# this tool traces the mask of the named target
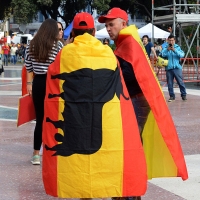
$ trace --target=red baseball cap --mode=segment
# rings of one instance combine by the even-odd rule
[[[76,29],[91,29],[95,27],[94,23],[94,19],[93,19],[92,15],[86,12],[83,12],[76,14],[73,21],[73,28]],[[84,22],[87,24],[84,26],[79,24],[82,22]]]
[[[100,16],[98,20],[100,23],[105,23],[106,19],[112,19],[119,18],[124,19],[127,23],[128,19],[128,14],[123,10],[119,8],[116,7],[112,8],[112,9],[108,11],[107,15],[103,16]]]

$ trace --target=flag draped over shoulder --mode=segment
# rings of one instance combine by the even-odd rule
[[[144,95],[149,103],[151,110],[146,123],[144,129],[142,133],[143,143],[147,164],[148,172],[148,177],[149,179],[157,177],[180,177],[184,180],[188,179],[188,175],[184,158],[183,154],[177,133],[171,116],[169,111],[164,97],[159,84],[151,67],[149,59],[144,47],[138,34],[135,26],[131,25],[121,31],[117,41],[117,47],[115,51],[115,54],[128,62],[132,65],[135,75],[142,90]]]
[[[50,66],[47,75],[47,84],[45,102],[45,112],[43,126],[43,143],[44,147],[43,158],[43,176],[44,186],[47,194],[58,197],[67,198],[89,198],[108,197],[139,196],[145,193],[147,185],[147,173],[146,162],[143,148],[140,139],[139,132],[131,100],[128,94],[120,69],[117,65],[116,59],[111,49],[89,34],[85,34],[75,38],[74,42],[64,47]]]

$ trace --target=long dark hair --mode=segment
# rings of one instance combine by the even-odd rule
[[[30,45],[30,54],[39,62],[45,62],[48,58],[53,46],[54,42],[56,42],[57,44],[58,38],[58,32],[59,34],[57,23],[55,20],[51,19],[48,19],[43,22],[34,38],[31,40]]]
[[[63,24],[61,22],[57,21],[57,24],[60,24],[62,28],[63,32],[63,34],[64,36],[64,31]],[[62,36],[62,37],[63,37],[63,36]]]
[[[64,39],[64,33],[63,24],[61,22],[57,21],[57,24],[60,24],[62,28],[63,32],[62,38],[60,39],[59,39],[63,44],[63,46],[65,42]]]

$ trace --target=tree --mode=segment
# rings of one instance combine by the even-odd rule
[[[42,13],[45,18],[45,19],[49,18],[49,15],[52,19],[57,20],[57,17],[61,17],[62,16],[59,10],[59,8],[61,5],[63,1],[64,0],[44,0],[46,1],[40,0],[34,0],[34,2],[37,6],[37,9]]]
[[[40,11],[46,19],[50,17],[55,20],[59,17],[63,19],[67,26],[74,19],[75,14],[85,9],[89,5],[93,8],[89,11],[92,13],[93,9],[97,9],[99,14],[105,14],[111,8],[115,7],[119,7],[124,10],[128,12],[133,16],[136,12],[151,18],[151,12],[148,11],[151,10],[151,1],[146,2],[145,0],[136,1],[138,0],[12,0],[13,13],[15,17],[17,23],[22,24],[26,24],[32,22],[32,19],[36,17],[37,12]],[[164,1],[168,0],[161,0]]]
[[[6,0],[8,1],[1,1],[0,4],[0,21],[1,19],[0,27],[0,31],[3,31],[4,27],[4,26],[6,22],[9,18],[11,11],[10,4],[11,6],[11,0]]]
[[[65,21],[67,26],[72,21],[76,13],[77,13],[83,10],[87,7],[87,5],[91,3],[91,1],[87,0],[36,0],[12,0],[13,13],[17,22],[18,23],[22,24],[26,24],[31,22],[33,18],[35,18],[38,11],[42,11],[41,12],[45,18],[46,19],[50,17],[53,19],[57,20],[58,17],[60,17]]]
[[[24,24],[31,23],[34,17],[35,19],[38,10],[36,5],[35,5],[33,0],[12,0],[12,3],[11,3],[13,10],[13,14],[16,22],[20,24]]]
[[[6,16],[7,17],[8,16],[10,12],[10,8],[11,2],[13,0],[8,0],[4,1],[1,1],[0,4],[0,20],[4,20]]]
[[[43,14],[45,18],[48,18],[49,14],[53,19],[57,20],[57,17],[59,17],[63,19],[67,25],[71,23],[76,13],[78,13],[86,8],[91,2],[90,0],[73,0],[75,1],[69,0],[45,0],[47,1],[45,5],[42,0],[35,0],[36,5],[38,6],[38,10],[40,10],[42,14]]]
[[[97,12],[100,14],[104,14],[110,9],[110,5],[109,5],[111,1],[112,0],[93,0],[91,3],[91,5],[93,9],[97,9]]]
[[[124,10],[128,12],[132,16],[137,13],[143,16],[147,16],[150,21],[152,17],[151,15],[152,1],[150,0],[7,0],[0,3],[0,11],[5,8],[5,4],[9,8],[10,4],[8,3],[12,1],[13,12],[16,20],[19,23],[23,24],[30,23],[34,17],[35,18],[38,11],[40,11],[46,19],[50,17],[56,20],[58,16],[63,19],[67,26],[74,19],[75,14],[85,9],[89,5],[93,8],[88,12],[92,13],[93,9],[97,9],[98,14],[105,14],[110,9],[114,7],[119,7]],[[159,1],[155,1],[155,7],[173,4],[172,0],[161,0]],[[165,15],[171,11],[159,11],[155,10],[155,15]],[[195,0],[188,0],[189,3],[196,3]]]
[[[93,0],[92,7],[96,9],[98,9],[97,10],[99,14],[103,14],[107,13],[108,10],[114,7],[118,7],[128,12],[132,17],[137,13],[143,16],[146,16],[151,22],[152,16],[152,1],[150,0]],[[158,7],[173,4],[173,1],[171,0],[162,0],[158,1],[155,1],[155,5],[153,6]],[[159,16],[164,15],[171,14],[172,11],[167,10],[155,10],[155,15]],[[189,3],[195,3],[196,0],[190,0]]]
[[[68,0],[64,0],[66,1],[62,1],[61,7],[62,13],[63,11],[63,16],[61,18],[66,22],[66,26],[67,25],[72,22],[73,19],[76,14],[77,13],[82,12],[80,11],[85,10],[86,7],[91,4],[91,1],[87,0],[73,0],[75,1]]]
[[[150,0],[149,1],[143,0],[137,1],[139,0],[99,0],[94,0],[92,4],[92,7],[96,9],[98,9],[97,10],[99,14],[103,14],[107,13],[108,10],[114,7],[118,7],[124,10],[129,13],[132,17],[134,16],[136,12],[142,15],[142,16],[146,16],[151,19],[151,11],[152,5]]]

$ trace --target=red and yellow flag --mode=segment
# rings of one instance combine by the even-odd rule
[[[115,54],[130,63],[133,67],[134,72],[140,86],[151,108],[151,110],[144,128],[142,135],[143,141],[143,145],[147,162],[148,174],[149,179],[157,177],[181,177],[185,181],[188,177],[186,166],[183,154],[177,133],[171,116],[169,111],[164,97],[154,72],[153,71],[147,54],[139,36],[137,30],[135,26],[131,25],[121,31],[119,37],[117,41],[117,49],[115,50]]]
[[[116,58],[111,49],[89,34],[85,34],[75,38],[74,42],[64,47],[57,57],[54,63],[50,65],[47,75],[47,84],[45,102],[45,111],[43,127],[43,142],[44,146],[43,159],[43,179],[46,193],[56,197],[67,198],[89,198],[108,197],[139,196],[145,193],[147,185],[147,171],[145,157],[131,100],[128,94],[120,69],[117,65]]]

